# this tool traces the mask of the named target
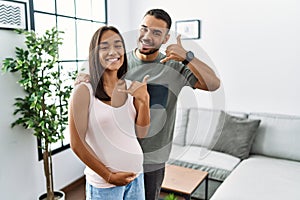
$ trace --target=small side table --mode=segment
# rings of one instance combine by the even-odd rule
[[[190,200],[192,194],[203,181],[205,181],[205,200],[209,199],[208,198],[208,172],[178,166],[174,165],[171,165],[167,164],[165,170],[165,176],[162,185],[162,189],[161,187],[162,192],[171,193],[184,197],[184,199],[189,200]]]

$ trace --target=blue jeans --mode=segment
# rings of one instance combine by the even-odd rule
[[[97,188],[93,186],[88,183],[86,183],[86,200],[145,200],[144,179],[143,174],[140,174],[140,175],[127,185],[123,186],[119,186],[108,188]]]

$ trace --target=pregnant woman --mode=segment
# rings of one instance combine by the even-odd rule
[[[96,31],[91,39],[89,51],[89,63],[90,83],[83,82],[75,86],[70,102],[69,111],[69,124],[71,147],[75,153],[86,166],[85,172],[86,178],[86,199],[91,200],[98,200],[103,199],[110,200],[141,200],[145,199],[144,183],[143,176],[143,152],[137,140],[137,137],[141,138],[147,135],[150,122],[149,97],[147,90],[147,80],[148,76],[145,76],[142,82],[136,81],[132,82],[123,78],[127,71],[127,60],[125,47],[123,38],[117,29],[111,26],[103,26]]]

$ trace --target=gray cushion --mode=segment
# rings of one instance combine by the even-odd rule
[[[223,152],[238,157],[242,159],[248,158],[252,143],[257,129],[260,123],[260,120],[255,120],[233,116],[229,115],[230,114],[225,114],[225,119],[220,119],[218,126],[216,131],[222,134],[214,134],[216,135],[214,139],[215,145],[213,145],[213,150]],[[217,135],[220,135],[217,139]]]
[[[178,108],[176,113],[176,117],[174,130],[174,134],[173,143],[179,145],[184,146],[185,144],[186,130],[187,126],[188,116],[189,109],[182,108]]]

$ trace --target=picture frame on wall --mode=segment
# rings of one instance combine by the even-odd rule
[[[201,33],[201,29],[200,24],[201,26],[201,21],[197,19],[192,19],[194,20],[180,20],[175,22],[175,28],[176,36],[180,34],[181,34],[181,38],[182,40],[195,39],[200,39]]]
[[[0,3],[0,29],[23,29],[28,30],[27,13],[27,6],[26,2],[17,1],[13,1],[1,0]]]

